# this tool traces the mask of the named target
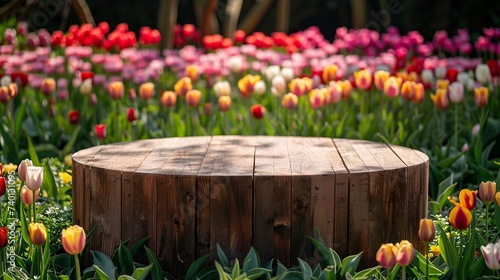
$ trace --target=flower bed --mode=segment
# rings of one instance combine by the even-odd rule
[[[455,186],[477,188],[477,182],[494,180],[497,169],[493,160],[500,155],[500,149],[495,141],[500,135],[499,90],[500,29],[487,27],[475,42],[470,39],[467,30],[459,30],[454,37],[439,31],[429,43],[416,31],[401,35],[394,27],[381,34],[368,30],[350,30],[339,27],[334,41],[327,41],[315,27],[293,34],[274,33],[270,36],[259,33],[246,35],[239,30],[233,39],[213,35],[200,38],[193,26],[179,26],[174,30],[176,50],[158,50],[159,35],[157,31],[144,27],[138,37],[123,23],[111,31],[108,24],[73,26],[67,31],[27,33],[26,25],[21,23],[17,26],[7,26],[0,49],[1,79],[0,83],[1,163],[17,163],[26,158],[63,158],[78,150],[100,144],[141,139],[177,136],[239,134],[292,135],[366,139],[402,145],[421,150],[430,157],[430,209],[433,214],[443,213],[447,204],[446,197],[454,193]],[[60,190],[53,182],[42,189],[53,199]],[[447,267],[470,267],[459,260],[450,265],[455,257],[444,257]],[[487,244],[472,234],[476,247]],[[479,264],[481,257],[467,260]]]

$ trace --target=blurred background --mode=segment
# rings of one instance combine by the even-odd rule
[[[0,0],[0,15],[3,20],[14,17],[28,21],[29,28],[33,31],[44,27],[51,32],[57,29],[66,30],[72,24],[79,24],[85,21],[98,22],[107,21],[112,28],[122,22],[128,23],[130,30],[138,32],[143,25],[158,28],[163,33],[174,23],[191,23],[200,28],[203,34],[220,33],[226,36],[232,36],[231,31],[235,29],[244,29],[247,33],[261,31],[268,35],[274,31],[283,31],[289,33],[303,30],[310,26],[317,26],[327,39],[332,40],[338,27],[359,28],[365,27],[379,31],[385,31],[388,26],[397,26],[402,34],[412,30],[419,30],[426,40],[431,39],[436,30],[445,30],[454,35],[459,28],[468,28],[473,40],[481,33],[483,27],[500,26],[500,0],[470,0],[464,1],[442,0],[315,0],[154,0],[146,1],[124,0]]]

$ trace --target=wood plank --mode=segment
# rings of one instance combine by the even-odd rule
[[[332,139],[327,139],[323,145],[323,151],[328,157],[335,174],[334,193],[334,216],[333,249],[343,258],[348,255],[347,246],[348,242],[349,222],[349,174],[335,145]]]
[[[215,163],[221,149],[222,137],[214,136],[211,140],[206,154],[197,175],[197,197],[196,195],[198,209],[197,210],[197,230],[196,228],[197,235],[196,258],[207,255],[209,253],[214,251],[216,244],[211,244],[211,220],[210,216],[211,196],[211,174]]]
[[[254,140],[256,144],[255,159],[254,182],[254,223],[253,234],[254,246],[259,253],[262,261],[266,262],[273,258],[288,266],[290,265],[290,257],[291,245],[290,241],[291,219],[291,172],[289,155],[288,151],[287,138],[281,137],[259,137]]]
[[[174,138],[162,139],[162,146],[159,153],[165,160],[157,176],[158,184],[157,242],[156,251],[158,257],[172,275],[177,278],[181,276],[195,260],[196,240],[196,229],[195,225],[196,213],[196,178],[193,174],[197,173],[209,145],[211,137],[189,137],[185,138]]]
[[[92,186],[90,189],[90,221],[91,227],[97,226],[90,241],[89,249],[94,250],[98,250],[106,254],[111,256],[121,241],[121,207],[120,203],[121,199],[121,191],[119,191],[121,183],[121,174],[117,172],[112,172],[106,169],[93,167],[90,171]],[[103,186],[111,186],[118,190],[114,191]]]
[[[348,251],[348,255],[356,254],[368,247],[369,237],[369,230],[367,226],[369,211],[369,202],[370,180],[369,170],[364,164],[360,156],[356,152],[348,139],[334,139],[334,143],[349,173],[349,228]],[[362,266],[366,264],[366,258],[359,264]]]

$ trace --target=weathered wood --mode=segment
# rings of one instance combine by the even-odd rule
[[[255,247],[263,263],[275,258],[287,266],[296,265],[298,256],[314,265],[320,260],[306,236],[315,236],[317,227],[323,241],[342,257],[364,251],[360,267],[375,265],[375,253],[382,243],[390,242],[394,243],[406,239],[414,243],[415,248],[423,249],[417,234],[419,220],[426,216],[427,203],[428,159],[423,153],[402,147],[359,140],[320,138],[249,136],[208,136],[198,137],[155,139],[99,146],[80,151],[73,156],[74,221],[89,231],[96,226],[95,232],[90,241],[89,249],[102,251],[111,255],[121,241],[129,240],[133,243],[145,237],[149,237],[147,246],[154,251],[163,268],[175,277],[182,277],[194,260],[215,251],[217,243],[231,260],[238,258],[241,263],[251,247]]]

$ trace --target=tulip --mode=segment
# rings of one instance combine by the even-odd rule
[[[68,117],[70,125],[71,124],[76,124],[80,122],[81,117],[80,113],[76,110],[70,110],[68,113]]]
[[[290,110],[292,110],[296,108],[298,104],[298,98],[295,94],[291,93],[286,93],[288,94],[283,95],[282,101],[282,105],[285,109]]]
[[[436,85],[436,89],[443,89],[447,90],[449,85],[449,81],[447,80],[439,79],[438,81],[437,79]]]
[[[434,79],[434,75],[432,71],[428,69],[424,69],[421,74],[421,76],[422,82],[428,85],[433,83]]]
[[[376,259],[383,268],[388,269],[393,268],[397,262],[396,259],[397,248],[391,243],[386,243],[388,244],[382,244],[376,254]]]
[[[453,82],[449,87],[449,98],[451,102],[456,103],[462,103],[464,99],[464,85],[458,82]]]
[[[174,90],[176,94],[182,97],[184,97],[188,91],[192,89],[192,82],[190,78],[188,77],[184,77],[180,79],[179,79],[174,86]]]
[[[41,223],[30,223],[28,227],[29,237],[32,244],[37,246],[45,243],[47,238],[47,231],[45,226]]]
[[[134,122],[136,119],[136,113],[134,109],[135,108],[128,108],[127,111],[127,120],[130,122]]]
[[[476,201],[477,191],[471,191],[468,189],[464,189],[460,191],[459,196],[459,204],[465,207],[469,210],[473,210],[474,209],[476,205]]]
[[[32,160],[26,159],[20,162],[18,169],[18,175],[21,180],[25,182],[26,181],[26,177],[27,167],[29,166],[33,166]]]
[[[0,227],[0,248],[4,248],[8,243],[8,231],[7,227]]]
[[[372,84],[372,75],[370,71],[365,69],[363,70],[361,70],[354,72],[354,79],[356,87],[363,90],[367,90],[371,88]]]
[[[387,71],[383,70],[379,70],[374,73],[374,83],[377,89],[379,90],[383,90],[385,81],[390,77],[390,73]]]
[[[496,183],[491,181],[486,181],[488,182],[481,182],[479,186],[479,196],[481,200],[485,203],[490,203],[494,201],[495,200],[496,190]]]
[[[264,117],[265,111],[265,107],[260,104],[255,104],[257,105],[252,105],[250,109],[252,114],[255,119],[262,119]]]
[[[489,92],[488,88],[484,87],[474,88],[475,102],[478,107],[485,107],[488,103],[488,98]]]
[[[278,75],[274,77],[271,82],[272,87],[271,90],[273,95],[277,96],[281,96],[286,90],[286,83],[285,79],[282,75]]]
[[[447,109],[449,105],[449,101],[446,89],[439,88],[436,90],[436,94],[431,94],[431,98],[434,103],[435,107],[441,110]]]
[[[8,87],[6,86],[0,86],[0,103],[6,104],[10,101],[11,97],[10,91]]]
[[[164,91],[162,95],[161,96],[160,101],[163,106],[169,108],[173,107],[176,105],[177,97],[176,93],[172,91]]]
[[[495,195],[495,199],[497,203],[497,204],[500,208],[500,191],[498,192],[496,192]]]
[[[39,189],[40,188],[43,181],[43,167],[33,166],[28,166],[26,170],[26,182],[25,180],[26,185],[30,190],[35,191]]]
[[[117,100],[122,98],[124,94],[124,85],[122,81],[114,81],[109,84],[108,89],[109,94],[112,99]]]
[[[215,93],[217,97],[219,97],[223,95],[230,95],[231,93],[231,86],[229,82],[225,80],[226,81],[219,81],[214,84],[213,88]]]
[[[155,87],[154,83],[150,82],[148,82],[141,84],[141,86],[139,88],[139,95],[141,99],[147,100],[153,97],[155,93]]]
[[[94,126],[94,130],[97,137],[97,138],[102,140],[102,139],[106,138],[106,124],[98,124]]]
[[[475,72],[476,79],[479,83],[484,84],[488,83],[492,80],[491,75],[490,68],[485,64],[480,64],[476,67]]]
[[[489,243],[485,246],[481,246],[480,248],[485,261],[487,267],[492,270],[499,270],[500,268],[500,240],[496,242],[498,243],[492,244],[494,243]]]
[[[247,97],[251,95],[254,91],[254,87],[256,83],[260,80],[260,76],[258,75],[254,75],[248,74],[241,78],[238,82],[238,87],[242,96]]]
[[[327,84],[332,81],[336,80],[336,75],[338,70],[338,66],[334,64],[332,64],[324,67],[322,73],[322,80],[324,84]]]
[[[291,92],[297,96],[301,96],[305,94],[306,92],[306,86],[304,80],[300,78],[294,78],[289,82],[288,86]]]
[[[86,95],[91,93],[92,91],[92,79],[85,79],[81,84],[79,88],[81,94],[82,94]]]
[[[413,81],[405,81],[401,86],[401,95],[404,100],[412,100],[414,95],[414,85],[417,84]]]
[[[24,185],[21,189],[21,194],[20,192],[21,200],[24,204],[29,205],[33,204],[34,199],[37,200],[39,195],[40,189],[37,189],[35,192],[35,196],[33,196],[33,191],[29,189],[28,189],[26,185]]]
[[[308,97],[310,104],[311,108],[315,109],[320,107],[324,105],[325,103],[325,96],[321,89],[314,89],[309,92]]]
[[[413,246],[409,241],[405,240],[404,240],[399,243],[395,245],[398,249],[396,256],[396,262],[400,265],[404,267],[409,265],[413,260],[414,257]]]
[[[186,94],[186,100],[187,104],[191,107],[197,107],[201,99],[201,91],[194,89],[191,90],[189,90]]]
[[[43,94],[47,96],[53,94],[51,93],[55,92],[56,86],[56,81],[52,78],[45,78],[43,80],[40,88]]]
[[[352,86],[350,81],[346,80],[342,81],[341,80],[340,84],[342,88],[342,99],[348,99],[352,90]]]
[[[91,92],[89,99],[89,104],[93,106],[97,104],[97,98],[96,94],[92,93]]]
[[[431,219],[424,218],[420,220],[420,226],[418,231],[418,235],[421,241],[428,243],[432,242],[434,240],[436,233],[436,229],[434,221]]]
[[[398,96],[399,94],[400,88],[400,84],[397,78],[392,76],[391,75],[384,83],[384,93],[390,98],[394,98]]]
[[[219,108],[220,111],[225,112],[229,110],[231,103],[231,97],[228,95],[221,95],[218,100],[218,104]]]
[[[86,241],[86,237],[85,232],[83,228],[77,225],[74,225],[62,230],[62,234],[61,241],[64,249],[67,253],[71,255],[75,255],[80,254],[83,250],[85,246]]]
[[[266,85],[264,81],[262,80],[260,80],[256,82],[254,86],[254,92],[259,95],[261,95],[265,93],[266,91]]]
[[[198,66],[194,65],[188,65],[185,70],[186,76],[190,78],[193,82],[197,80],[199,76],[199,71]]]
[[[5,194],[7,186],[5,177],[4,177],[0,175],[0,196],[3,196]],[[1,175],[1,171],[0,173]]]
[[[455,201],[449,197],[448,200],[456,206],[451,210],[451,211],[449,215],[449,220],[453,227],[458,230],[462,230],[467,229],[472,219],[472,215],[470,211],[465,207],[459,204]]]

